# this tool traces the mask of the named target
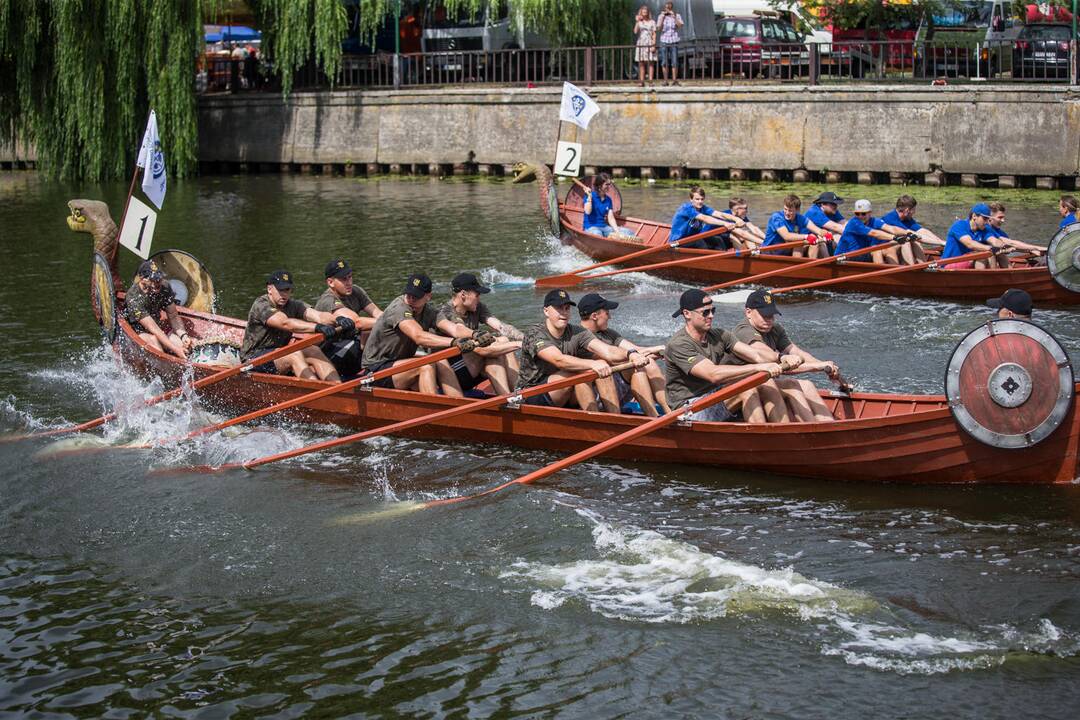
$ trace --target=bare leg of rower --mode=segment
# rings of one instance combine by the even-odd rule
[[[769,423],[785,423],[790,421],[784,396],[774,382],[770,380],[754,389],[741,395],[744,419],[750,424]]]
[[[778,379],[777,383],[783,394],[793,421],[798,422],[810,422],[814,420],[814,414],[798,382],[788,378]]]
[[[302,379],[316,379],[315,373],[309,366],[301,350],[289,354],[273,361],[276,369],[279,374],[291,374]]]
[[[645,368],[655,401],[660,404],[662,412],[665,414],[671,413],[671,409],[668,403],[666,389],[666,383],[664,374],[655,360],[650,360],[649,364]]]
[[[652,389],[652,386],[644,368],[633,371],[630,376],[629,383],[631,391],[640,406],[642,411],[646,416],[653,417],[658,416],[655,406],[655,400]]]
[[[448,362],[444,360],[434,364],[434,371],[436,375],[438,385],[442,390],[443,393],[449,397],[459,398],[464,396],[461,386],[456,375]]]
[[[510,386],[508,376],[505,364],[501,358],[491,358],[486,361],[483,366],[484,375],[488,378],[491,383],[493,391],[498,395],[510,393]]]
[[[520,370],[519,362],[516,353],[510,353],[503,356],[507,374],[507,380],[510,387],[515,387],[518,381]]]
[[[599,378],[595,381],[595,385],[597,392],[600,396],[604,411],[613,414],[621,414],[621,407],[618,398],[618,392],[613,378],[609,376],[605,378]]]
[[[815,421],[822,422],[834,421],[835,418],[821,397],[820,392],[816,386],[808,380],[802,379],[796,380],[802,388],[803,394],[809,405],[813,413]]]
[[[333,365],[326,357],[324,353],[317,347],[309,347],[301,351],[308,367],[311,368],[319,379],[334,382],[341,382],[340,377]]]
[[[903,264],[910,265],[925,261],[926,257],[925,253],[921,245],[916,242],[909,242],[902,246],[901,251],[902,260]]]
[[[597,411],[598,407],[595,398],[594,387],[592,383],[579,383],[573,387],[573,393],[579,408],[593,412]],[[554,375],[548,377],[554,377]]]

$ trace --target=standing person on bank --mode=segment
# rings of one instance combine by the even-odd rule
[[[639,86],[644,87],[647,69],[647,75],[650,86],[654,81],[654,64],[656,60],[656,22],[653,20],[648,6],[642,4],[635,19],[634,32],[636,36],[636,43],[635,58],[638,64],[638,70]]]
[[[679,85],[678,78],[678,67],[677,46],[680,41],[679,29],[684,25],[681,15],[674,11],[673,2],[669,1],[665,3],[657,21],[659,40],[659,62],[663,77],[665,86],[669,85],[669,67],[671,85]]]

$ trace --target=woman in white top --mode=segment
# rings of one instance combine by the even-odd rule
[[[644,5],[639,8],[634,27],[634,32],[637,38],[636,45],[635,58],[638,64],[638,70],[639,86],[644,87],[647,68],[648,80],[651,85],[654,79],[654,64],[656,60],[656,23],[652,18],[648,6]]]

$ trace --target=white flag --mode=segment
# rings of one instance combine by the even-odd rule
[[[143,191],[159,210],[161,208],[165,197],[167,184],[165,168],[165,162],[159,136],[155,112],[152,109],[143,138],[137,162],[138,166],[144,168],[142,184]]]
[[[600,109],[596,102],[589,97],[583,90],[568,82],[564,82],[560,112],[560,120],[572,123],[586,130],[589,123],[593,117]]]

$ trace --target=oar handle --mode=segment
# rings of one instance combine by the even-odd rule
[[[706,293],[735,285],[754,283],[766,278],[800,269],[822,265],[868,254],[876,251],[883,250],[895,245],[895,241],[891,240],[880,244],[828,257],[816,259],[787,266],[744,278],[739,278],[702,288]]]
[[[583,373],[529,388],[458,406],[427,415],[317,443],[300,448],[255,459],[244,463],[220,468],[227,469],[242,467],[248,469],[318,451],[325,450],[379,436],[390,434],[444,419],[502,405],[511,400],[524,399],[597,379],[598,375],[595,371],[590,370]],[[626,362],[612,367],[612,373],[632,368],[633,362]]]
[[[426,508],[457,503],[489,495],[514,485],[531,483],[598,455],[675,422],[686,413],[704,409],[763,383],[771,378],[768,372],[759,371],[733,384],[713,392],[678,410],[643,423],[630,430],[547,466],[508,482],[472,495],[455,497],[426,502],[421,507]]]
[[[909,265],[893,266],[883,269],[852,275],[833,278],[771,290],[774,295],[793,291],[810,289],[863,280],[870,278],[930,268],[948,264],[951,260],[933,260]],[[971,261],[984,259],[994,254],[992,251],[981,251],[956,258],[955,261]]]
[[[756,256],[765,251],[760,246],[752,249],[736,249],[717,252],[646,265],[612,270],[585,276],[578,276],[583,281],[612,276],[625,273],[636,272],[644,272],[663,268],[696,264],[727,257]],[[801,240],[769,246],[769,250],[785,250],[804,246],[807,241]]]

